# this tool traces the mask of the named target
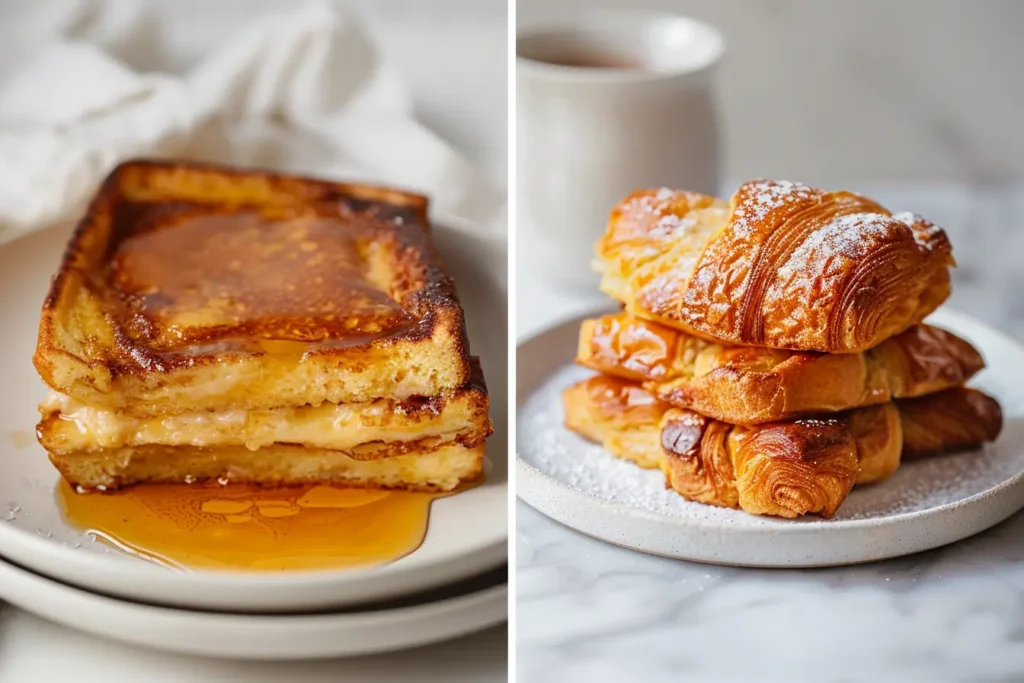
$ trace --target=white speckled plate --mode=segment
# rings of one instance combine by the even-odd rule
[[[960,334],[980,348],[988,366],[971,384],[996,397],[1004,408],[1005,426],[998,442],[979,451],[941,456],[905,463],[892,477],[878,484],[854,489],[832,520],[811,517],[793,521],[766,517],[690,502],[665,489],[662,472],[643,470],[574,435],[562,426],[561,389],[593,373],[572,365],[581,318],[553,328],[518,346],[517,493],[524,501],[555,520],[584,533],[618,545],[658,555],[721,564],[769,567],[812,567],[866,562],[909,554],[955,542],[993,526],[1024,507],[1024,350],[1014,340],[964,315],[942,309],[928,321]]]
[[[433,229],[436,242],[456,283],[466,310],[472,352],[480,356],[489,388],[495,433],[487,443],[486,479],[482,486],[433,502],[427,537],[414,553],[388,565],[340,571],[301,571],[274,573],[211,571],[178,572],[114,550],[65,522],[53,494],[59,477],[35,439],[36,405],[46,392],[31,363],[42,302],[70,232],[68,227],[59,227],[19,239],[0,248],[0,446],[0,555],[29,569],[67,583],[126,598],[180,607],[237,611],[295,611],[345,606],[407,594],[453,582],[504,563],[507,557],[507,297],[507,246],[503,235],[487,236],[484,230],[455,219],[445,219]]]

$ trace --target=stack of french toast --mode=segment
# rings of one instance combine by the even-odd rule
[[[636,191],[614,208],[605,234],[595,246],[602,290],[622,305],[621,311],[582,323],[576,361],[600,373],[563,391],[566,427],[643,468],[661,469],[667,486],[688,500],[784,518],[834,515],[854,486],[882,481],[894,473],[903,460],[974,447],[995,439],[1002,428],[1001,408],[993,398],[963,385],[985,365],[980,354],[967,340],[921,321],[950,295],[952,248],[943,230],[915,213],[892,213],[870,199],[848,192],[830,192],[787,181],[755,180],[742,185],[730,200],[670,189]]]
[[[481,476],[485,438],[491,433],[487,394],[479,363],[469,355],[463,310],[432,242],[424,197],[388,189],[181,163],[140,161],[121,164],[102,186],[74,234],[43,309],[35,365],[51,391],[42,405],[37,436],[66,480],[80,489],[109,490],[132,484],[213,482],[261,485],[341,484],[345,486],[446,492]]]

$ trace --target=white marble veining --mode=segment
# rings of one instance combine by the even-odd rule
[[[813,570],[757,570],[710,566],[642,555],[577,534],[519,502],[517,510],[517,663],[519,680],[540,683],[551,681],[776,681],[825,683],[847,681],[1020,681],[1024,675],[1024,517],[1019,516],[983,534],[943,549],[899,559],[854,567]]]
[[[757,570],[704,565],[643,555],[592,539],[560,526],[521,502],[517,503],[517,668],[521,681],[773,681],[826,683],[852,681],[1024,681],[1024,512],[975,537],[941,549],[894,560],[853,567],[810,570]],[[913,210],[932,219],[949,231],[958,263],[950,304],[1024,341],[1024,185],[884,184],[867,182],[847,185],[896,210]],[[517,304],[520,340],[559,320],[608,303],[598,294],[553,290],[533,277],[519,277]]]

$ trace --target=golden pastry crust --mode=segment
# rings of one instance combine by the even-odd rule
[[[974,447],[982,443],[995,441],[1002,429],[1003,417],[1000,405],[995,399],[979,391],[964,387],[899,402],[900,415],[904,437],[904,457],[914,457]]]
[[[617,457],[629,460],[644,468],[657,469],[660,465],[661,455],[659,447],[661,436],[660,424],[662,416],[669,408],[640,386],[617,378],[599,375],[569,387],[563,391],[564,417],[566,427],[591,441],[602,444],[604,448]]]
[[[827,519],[835,513],[854,484],[867,484],[885,479],[898,469],[902,457],[917,457],[940,452],[966,449],[996,440],[1001,430],[1001,413],[997,401],[978,391],[959,387],[926,396],[857,409],[826,418],[812,418],[754,426],[735,426],[706,419],[690,411],[668,410],[662,419],[662,466],[668,486],[690,500],[740,509],[750,513],[792,518],[815,513]],[[680,428],[691,434],[694,421],[725,426],[706,430],[701,442],[685,451],[686,440],[677,437]]]
[[[662,466],[668,486],[687,499],[719,506],[739,508],[751,513],[792,518],[806,514],[818,514],[826,518],[832,516],[849,493],[859,474],[858,445],[845,420],[838,418],[810,419],[746,427],[710,420],[690,411],[672,409],[663,418],[662,444],[663,452]],[[694,430],[694,423],[705,423],[704,430]]]
[[[723,344],[743,344],[847,354],[865,350],[921,321],[950,295],[949,267],[954,264],[949,241],[943,230],[917,215],[906,213],[895,215],[871,200],[849,192],[829,192],[786,181],[757,180],[743,184],[729,203],[705,195],[664,189],[636,191],[613,209],[606,234],[597,243],[598,266],[603,275],[601,288],[636,314]]]
[[[899,468],[902,455],[906,446],[898,402],[884,404],[850,411],[844,415],[848,427],[856,445],[859,468],[856,484],[866,484],[880,481],[890,476]]]
[[[736,471],[729,447],[729,439],[732,426],[725,423],[709,419],[691,411],[670,410],[664,419],[664,428],[661,432],[661,444],[662,452],[659,464],[666,478],[666,485],[687,499],[718,506],[735,508],[740,506],[740,495],[736,479]]]
[[[646,388],[667,403],[734,424],[758,424],[888,402],[894,398],[920,396],[963,384],[985,366],[982,357],[970,343],[947,331],[927,325],[917,325],[867,351],[856,354],[825,354],[717,344],[623,312],[582,322],[576,362],[598,371],[643,383]]]
[[[602,445],[614,455],[649,468],[661,467],[668,487],[690,500],[762,514],[792,518],[808,514],[832,516],[855,484],[868,484],[889,477],[900,465],[901,455],[914,456],[969,447],[995,440],[1001,428],[1001,413],[995,400],[976,390],[958,387],[915,399],[905,399],[828,416],[750,426],[734,425],[702,416],[692,411],[670,408],[634,382],[599,374],[564,391],[566,427]]]

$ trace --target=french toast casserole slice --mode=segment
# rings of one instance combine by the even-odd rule
[[[486,388],[478,365],[470,359],[462,306],[431,239],[426,197],[391,189],[177,162],[131,161],[117,167],[101,187],[73,235],[43,307],[35,366],[52,391],[40,409],[39,439],[69,481],[85,488],[110,488],[145,481],[191,481],[209,478],[276,484],[340,481],[356,485],[445,490],[480,474],[483,441],[490,432]],[[383,467],[392,458],[435,458],[412,466]]]

